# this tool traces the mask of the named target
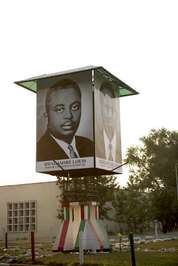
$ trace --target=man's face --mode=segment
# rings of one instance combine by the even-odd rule
[[[102,110],[103,124],[105,129],[108,136],[112,138],[112,136],[115,130],[114,130],[116,126],[116,107],[115,98],[113,98],[113,96],[110,90],[108,89],[106,89],[101,92],[101,106]]]
[[[61,88],[57,89],[51,93],[48,103],[48,128],[53,135],[57,138],[64,140],[64,141],[71,142],[72,139],[78,127],[80,121],[81,113],[81,98],[79,92],[74,88],[70,86],[66,88]]]

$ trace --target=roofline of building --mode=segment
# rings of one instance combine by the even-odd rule
[[[57,181],[58,180],[54,181],[46,181],[42,182],[44,181],[36,182],[29,183],[17,184],[4,185],[0,185],[0,188],[10,187],[17,186],[31,185],[35,185],[49,183],[56,183]]]

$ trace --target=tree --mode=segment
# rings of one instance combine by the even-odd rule
[[[139,146],[129,148],[127,154],[126,159],[129,163],[130,171],[130,179],[140,190],[149,192],[150,199],[152,207],[151,206],[151,211],[153,215],[153,218],[159,220],[162,224],[164,232],[171,230],[177,225],[178,221],[178,205],[176,197],[176,188],[175,169],[175,165],[178,161],[178,132],[174,131],[170,131],[164,128],[156,130],[152,129],[147,137],[146,135],[140,139],[142,144]]]
[[[99,203],[100,211],[100,218],[105,218],[109,219],[108,212],[111,208],[105,203],[113,200],[114,192],[114,191],[117,186],[116,181],[116,177],[112,176],[89,176],[87,177],[77,177],[73,178],[67,177],[58,177],[58,184],[61,191],[62,191],[60,199],[61,203],[65,202],[71,202],[75,201],[79,202],[83,202],[95,201]],[[59,211],[59,218],[62,218],[62,213],[63,212]]]
[[[149,209],[148,193],[143,192],[139,190],[137,186],[136,186],[130,182],[129,182],[127,187],[123,188],[118,188],[115,194],[115,197],[113,202],[113,206],[115,210],[115,221],[121,224],[127,225],[127,230],[131,232],[143,232],[148,226],[150,220]]]

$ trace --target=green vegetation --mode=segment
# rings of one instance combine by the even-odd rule
[[[163,241],[155,243],[149,243],[145,244],[135,245],[136,251],[136,258],[137,266],[178,266],[178,240],[171,240],[169,241]],[[79,253],[56,253],[51,251],[51,247],[49,243],[36,243],[36,251],[38,255],[36,258],[36,265],[57,266],[79,265]],[[119,252],[114,251],[114,252],[107,253],[85,254],[84,259],[85,265],[96,266],[131,266],[130,254],[129,251],[125,251]],[[9,245],[9,249],[4,250],[1,245],[0,252],[0,257],[7,256],[18,256],[14,263],[18,263],[24,265],[31,265],[31,257],[24,255],[28,252],[30,252],[29,248],[29,244],[27,242],[17,241],[19,245]],[[168,253],[165,249],[167,249]]]
[[[146,249],[150,250],[151,251],[159,251],[165,249],[175,248],[176,252],[178,252],[178,240],[165,240],[167,241],[162,241],[153,243],[153,242],[145,244],[139,244],[138,246],[142,251]]]
[[[107,254],[85,255],[84,259],[85,263],[84,265],[100,266],[110,266],[114,265],[121,266],[131,266],[130,255],[128,252],[112,252],[114,253]],[[178,264],[178,253],[170,253],[140,252],[136,252],[136,256],[137,266],[177,266]],[[51,258],[46,258],[39,262],[37,263],[41,263],[41,262],[45,265],[55,266],[56,265],[79,265],[79,260],[78,255],[66,254],[58,254]]]
[[[136,245],[136,258],[137,266],[178,266],[178,240],[169,240],[167,241],[163,241],[159,242]],[[85,265],[97,266],[116,266],[114,265],[121,266],[131,266],[130,253],[127,251],[123,251],[121,252],[100,253],[94,254],[89,254],[84,256]],[[61,253],[55,253],[54,256],[44,258],[37,262],[45,265],[56,266],[61,264],[62,265],[79,265],[79,254]],[[160,250],[166,249],[169,250],[174,247],[174,252],[164,252]],[[149,250],[145,253],[144,250]]]
[[[100,209],[100,218],[103,218],[110,219],[108,212],[111,208],[111,207],[106,206],[105,202],[110,202],[113,200],[114,192],[115,188],[116,190],[117,185],[115,176],[89,176],[85,177],[77,177],[73,178],[67,177],[58,177],[58,184],[60,191],[62,191],[60,198],[61,203],[64,202],[70,202],[75,201],[84,202],[95,201],[99,203]],[[63,218],[63,210],[60,208],[58,211],[58,216],[59,218]]]
[[[130,171],[129,181],[126,188],[118,188],[117,190],[115,199],[113,205],[116,211],[116,222],[127,224],[128,230],[133,232],[144,231],[148,226],[150,221],[156,220],[160,222],[164,233],[172,230],[178,227],[178,204],[176,192],[176,178],[175,167],[178,163],[178,132],[172,131],[163,128],[158,130],[153,129],[147,136],[142,137],[140,146],[130,147],[127,152],[126,161],[128,162]]]

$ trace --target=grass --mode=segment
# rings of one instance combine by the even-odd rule
[[[139,266],[178,266],[178,240],[167,240],[169,241],[164,241],[153,243],[142,244],[138,245],[139,251],[135,251],[136,261],[136,265]],[[99,265],[108,266],[106,265],[115,266],[131,266],[131,262],[130,253],[125,251],[120,252],[102,253],[86,255],[84,257],[85,265]],[[49,266],[62,264],[65,265],[77,265],[79,262],[79,255],[75,254],[63,253],[55,253],[54,256],[41,259],[39,262]],[[167,249],[171,248],[175,248],[176,252],[169,253],[167,252],[161,252],[159,251],[166,248]],[[144,250],[148,250],[148,252],[144,252]]]
[[[135,252],[136,258],[136,266],[178,266],[178,240],[170,240],[161,242],[142,244],[136,246],[137,251]],[[118,252],[103,253],[91,254],[85,254],[84,259],[85,265],[96,266],[131,266],[130,252],[126,251]],[[36,264],[42,264],[48,266],[55,266],[64,265],[66,266],[71,265],[75,266],[79,265],[79,254],[69,253],[58,253],[51,252],[51,247],[48,243],[38,244],[36,242],[36,251],[38,252],[39,250],[43,251],[43,255],[49,254],[49,256],[44,257],[36,259]],[[21,243],[17,241],[18,245],[12,245],[7,251],[3,251],[2,246],[0,250],[0,256],[6,253],[10,255],[14,255],[19,256],[18,262],[22,263],[26,262],[26,264],[30,265],[31,261],[30,257],[28,258],[23,257],[23,255],[31,246],[26,243]],[[175,248],[176,252],[160,252],[165,249]],[[145,249],[148,252],[144,252]]]
[[[136,252],[136,258],[137,266],[178,266],[178,253],[164,253],[146,252],[148,253],[142,252]],[[114,252],[112,253],[107,254],[85,255],[84,257],[85,265],[99,265],[108,266],[106,265],[115,266],[130,266],[131,264],[130,253],[126,252]],[[41,261],[38,261],[38,263],[42,263],[45,265],[60,265],[59,263],[63,264],[64,265],[77,265],[78,262],[79,264],[79,258],[77,255],[71,254],[58,254],[51,258],[45,258]]]
[[[178,252],[178,240],[166,240],[168,241],[164,241],[152,243],[142,244],[138,245],[138,247],[142,250],[146,249],[154,251],[160,251],[158,250],[163,249],[167,248],[166,249],[172,248],[174,247]]]

